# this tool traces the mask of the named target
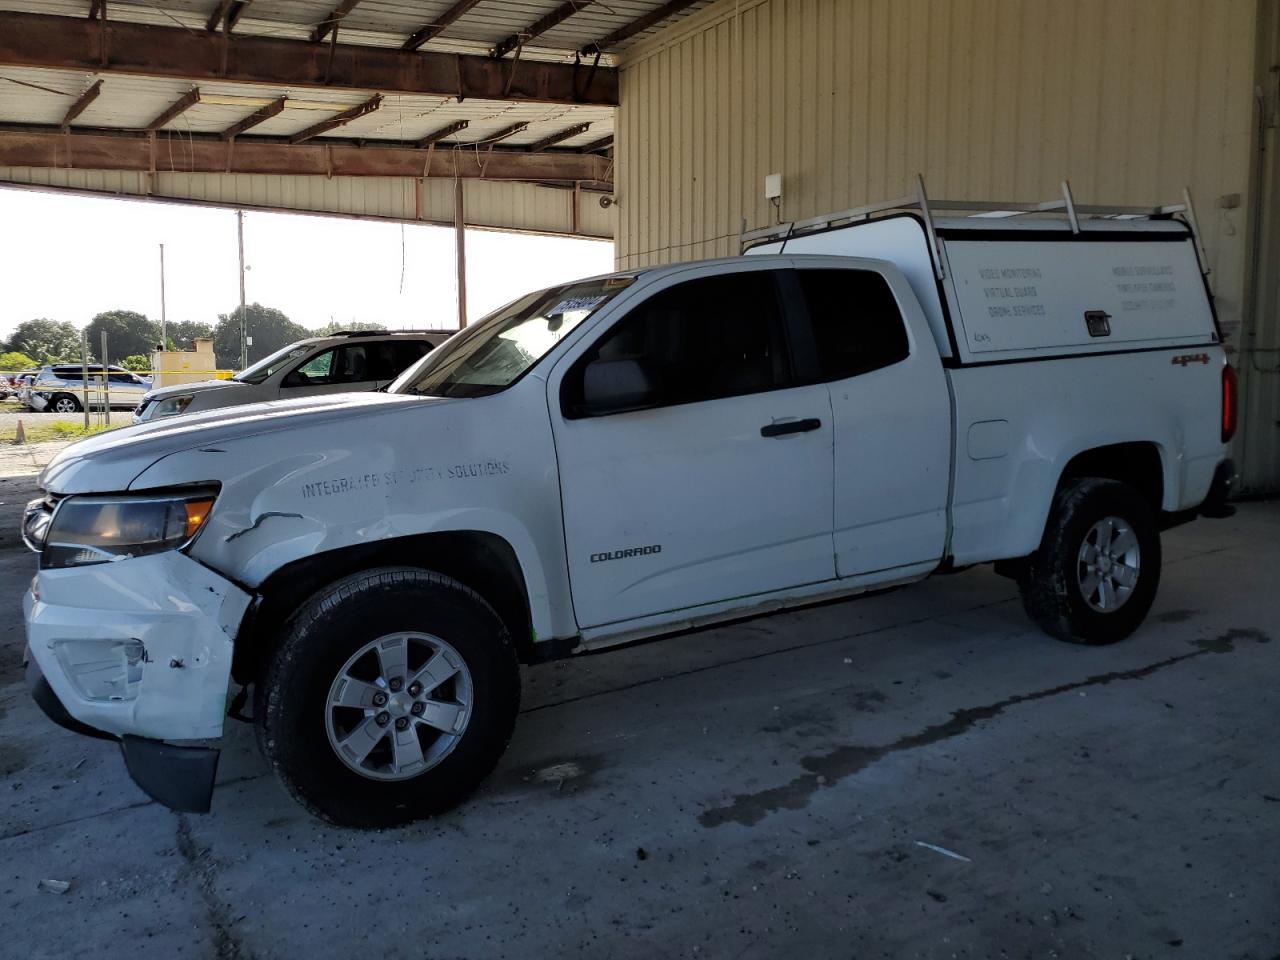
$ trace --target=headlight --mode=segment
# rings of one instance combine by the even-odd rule
[[[60,568],[107,562],[180,548],[190,542],[205,524],[215,500],[215,491],[203,489],[170,494],[70,497],[59,503],[45,534],[41,562],[43,568]]]
[[[193,400],[193,395],[182,395],[158,401],[151,415],[151,419],[166,417],[183,413]]]
[[[23,540],[31,550],[39,552],[43,547],[48,531],[53,509],[52,505],[42,498],[30,501],[25,508],[21,529]]]

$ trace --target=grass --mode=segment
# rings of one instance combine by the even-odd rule
[[[59,421],[42,423],[24,418],[24,430],[27,443],[62,440],[75,440],[123,426],[123,424],[104,425],[96,424],[87,428],[82,424]],[[16,435],[16,424],[0,426],[0,443],[12,443]]]

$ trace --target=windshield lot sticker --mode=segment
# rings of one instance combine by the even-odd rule
[[[451,480],[469,480],[504,475],[510,472],[509,462],[503,460],[486,460],[477,462],[428,466],[334,478],[301,484],[301,492],[304,499],[320,498],[415,483]]]
[[[563,300],[546,313],[547,316],[554,316],[572,312],[589,311],[593,309],[606,299],[605,295],[586,297],[568,298]]]

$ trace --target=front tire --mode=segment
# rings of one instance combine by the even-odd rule
[[[46,409],[49,412],[60,414],[69,414],[81,412],[82,406],[78,399],[71,395],[67,394],[57,394],[51,400]]]
[[[1039,550],[1028,561],[1019,582],[1024,607],[1029,616],[1048,634],[1064,641],[1094,645],[1112,644],[1128,637],[1144,620],[1154,600],[1160,579],[1161,551],[1159,533],[1153,509],[1138,492],[1126,484],[1098,478],[1085,478],[1067,482],[1058,490]]]
[[[258,685],[255,710],[260,746],[292,795],[314,813],[336,824],[365,828],[394,826],[443,812],[467,797],[491,772],[510,740],[519,704],[519,673],[513,644],[500,618],[478,594],[451,578],[417,568],[397,567],[372,570],[342,579],[315,594],[285,625],[285,636]]]

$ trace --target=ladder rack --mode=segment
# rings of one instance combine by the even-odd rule
[[[917,174],[913,194],[802,220],[792,221],[750,231],[743,230],[740,236],[740,252],[760,242],[783,241],[832,228],[872,220],[878,215],[899,211],[918,210],[922,217],[937,277],[942,280],[945,275],[933,216],[940,211],[987,219],[1016,217],[1031,214],[1061,214],[1065,216],[1073,234],[1081,233],[1081,219],[1166,219],[1181,213],[1193,235],[1200,271],[1207,277],[1209,270],[1189,190],[1184,188],[1182,202],[1154,207],[1140,206],[1084,205],[1076,204],[1068,180],[1062,180],[1062,196],[1041,202],[1018,202],[963,200],[932,200],[928,197],[923,176]]]

